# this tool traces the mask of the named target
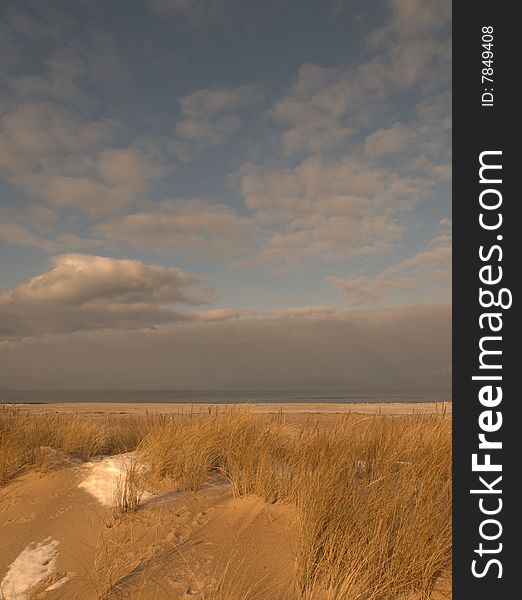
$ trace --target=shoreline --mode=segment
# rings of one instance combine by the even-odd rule
[[[225,412],[240,409],[262,414],[266,414],[283,412],[289,414],[382,414],[398,415],[411,414],[452,414],[452,401],[439,401],[437,402],[387,402],[357,403],[323,403],[315,402],[267,403],[258,402],[254,403],[144,403],[110,402],[16,403],[1,403],[1,407],[18,408],[26,412],[38,413],[46,412],[93,414],[144,415],[148,412],[161,413],[202,414],[221,409]]]

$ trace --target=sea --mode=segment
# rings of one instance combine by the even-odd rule
[[[61,390],[0,390],[0,403],[78,403],[83,402],[96,403],[176,403],[197,404],[201,403],[232,404],[265,403],[302,403],[306,402],[321,403],[399,403],[446,402],[451,401],[451,389],[405,389],[385,390],[353,389],[300,389],[258,390],[254,389],[232,390],[127,390],[120,389],[102,390]]]

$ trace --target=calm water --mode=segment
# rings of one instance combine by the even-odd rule
[[[99,402],[164,403],[204,403],[309,402],[347,403],[366,402],[431,402],[451,400],[451,390],[389,390],[385,391],[359,390],[246,390],[220,391],[146,390],[60,390],[0,391],[0,403]]]

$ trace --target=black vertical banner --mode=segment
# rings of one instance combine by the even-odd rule
[[[516,3],[459,0],[453,4],[453,363],[453,598],[460,600],[497,600],[519,596],[517,580],[522,571],[519,566],[518,523],[514,513],[521,503],[516,490],[520,469],[516,465],[521,454],[522,430],[519,425],[521,394],[515,386],[516,372],[522,371],[521,352],[517,344],[520,333],[519,306],[520,296],[514,288],[521,273],[520,263],[522,234],[521,223],[517,218],[522,204],[521,192],[515,189],[515,182],[520,179],[519,151],[515,147],[515,137],[520,135],[520,110],[515,111],[517,99],[520,26],[515,16]]]

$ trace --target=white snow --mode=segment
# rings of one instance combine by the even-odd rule
[[[78,486],[84,489],[98,500],[102,504],[109,507],[115,506],[115,492],[117,488],[118,482],[124,478],[127,469],[132,463],[134,459],[134,453],[131,452],[112,456],[105,456],[95,461],[87,463],[85,466],[90,472],[87,476]],[[142,501],[149,498],[153,495],[149,492],[144,491],[142,495]]]
[[[43,581],[55,571],[56,562],[58,541],[53,540],[49,537],[42,542],[38,543],[33,542],[25,548],[10,566],[6,575],[0,584],[0,589],[1,597],[5,600],[27,600],[27,592],[36,585]]]

